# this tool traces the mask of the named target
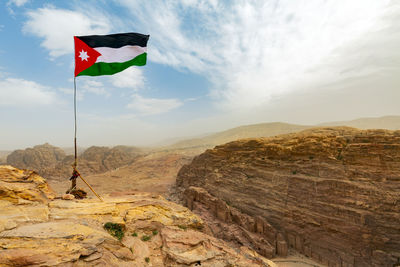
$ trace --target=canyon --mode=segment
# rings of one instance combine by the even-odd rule
[[[201,138],[182,141],[169,146],[153,148],[140,148],[124,146],[109,147],[91,147],[79,153],[78,168],[87,180],[101,196],[105,196],[105,206],[93,199],[68,201],[69,207],[62,212],[82,212],[86,214],[74,219],[76,223],[83,218],[96,217],[99,211],[90,211],[91,202],[107,210],[110,205],[135,207],[133,198],[138,197],[140,203],[151,203],[155,198],[172,200],[189,208],[202,222],[201,233],[216,239],[226,241],[225,245],[236,251],[240,251],[284,262],[290,262],[293,254],[304,255],[303,264],[308,258],[311,266],[344,266],[393,266],[400,263],[400,131],[376,130],[362,130],[346,127],[325,127],[317,128],[279,123],[270,123],[239,127]],[[35,170],[38,174],[27,174],[33,171],[15,169],[10,173],[26,173],[20,177],[41,176],[46,178],[45,184],[51,187],[54,199],[44,201],[47,210],[37,207],[43,205],[24,197],[16,202],[5,195],[5,188],[10,189],[10,184],[1,183],[0,201],[2,214],[0,218],[0,231],[8,231],[29,224],[54,222],[48,216],[54,203],[66,203],[59,198],[69,186],[73,157],[60,148],[45,144],[22,150],[4,153],[2,164],[11,164],[18,168]],[[96,219],[96,230],[103,230],[98,222],[116,221],[125,227],[126,210],[119,214]],[[12,194],[24,195],[29,191],[26,182],[20,180],[17,185],[21,187]],[[152,207],[144,213],[156,214],[165,211]],[[149,235],[149,228],[159,229],[152,225],[139,231],[143,235]],[[361,125],[369,124],[370,120],[360,120],[352,122]],[[393,123],[397,118],[386,117],[386,121]],[[78,187],[87,187],[78,178]],[[166,262],[162,257],[150,262]],[[121,209],[116,207],[111,214],[117,214]],[[117,263],[120,259],[110,259],[106,261]],[[134,227],[128,226],[129,231],[136,231]],[[167,206],[176,205],[166,200]],[[173,210],[168,216],[176,217]],[[159,247],[167,244],[158,242]],[[28,214],[22,217],[16,213]],[[99,252],[106,254],[102,247]],[[89,197],[95,197],[89,192]]]
[[[296,133],[267,138],[244,139],[232,142],[210,149],[193,159],[191,163],[182,167],[177,176],[177,189],[184,203],[196,213],[210,222],[212,232],[217,236],[241,245],[245,244],[268,257],[287,254],[287,249],[293,249],[327,266],[393,266],[400,262],[400,131],[376,130],[359,130],[347,127],[333,127],[311,129]]]

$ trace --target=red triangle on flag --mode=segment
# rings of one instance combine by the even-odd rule
[[[101,54],[97,51],[89,46],[81,40],[78,37],[74,36],[75,50],[75,77],[81,72],[86,69],[90,67],[95,63],[97,59]]]

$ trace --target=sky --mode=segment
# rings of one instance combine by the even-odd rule
[[[301,124],[310,124],[400,114],[400,1],[378,0],[275,0],[251,1],[183,0],[179,1],[99,0],[76,1],[0,0],[0,150],[18,149],[48,142],[56,146],[73,147],[73,84],[74,58],[73,36],[130,32],[149,34],[147,65],[140,67],[131,67],[117,75],[92,77],[84,76],[77,77],[78,103],[78,144],[85,147],[93,145],[111,146],[120,144],[146,146],[174,138],[195,136],[219,131],[242,125],[277,121]]]

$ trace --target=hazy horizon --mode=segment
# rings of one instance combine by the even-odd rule
[[[136,32],[150,34],[147,65],[143,67],[132,67],[117,75],[97,77],[78,77],[78,145],[82,147],[123,145],[146,146],[174,138],[186,138],[225,130],[243,125],[270,122],[282,122],[305,125],[391,115],[400,116],[400,67],[400,3],[395,1],[358,0],[354,1],[191,1],[138,1],[116,0],[108,3],[95,1],[71,1],[49,4],[45,1],[9,0],[0,4],[0,111],[2,122],[0,150],[14,150],[45,143],[63,147],[73,147],[73,35],[106,34],[120,32]]]
[[[103,143],[93,143],[89,145],[78,145],[78,150],[85,149],[92,146],[101,146],[112,147],[121,145],[126,146],[132,146],[144,148],[153,148],[165,146],[172,145],[180,141],[206,137],[211,135],[241,127],[251,126],[257,124],[280,123],[284,123],[303,126],[320,127],[330,126],[332,123],[332,126],[339,126],[334,124],[343,122],[343,121],[339,121],[322,122],[315,124],[302,124],[274,121],[269,122],[261,122],[253,124],[247,124],[239,125],[229,128],[223,129],[219,131],[203,133],[199,133],[194,135],[188,136],[177,136],[165,139],[156,140],[155,142],[150,142],[147,144],[142,144],[110,143],[109,144]],[[56,144],[46,141],[42,142],[23,147],[5,148],[0,148],[0,152],[8,152],[20,149],[24,149],[33,147],[37,145],[42,145],[47,143],[53,146],[59,147],[65,150],[71,150],[71,155],[73,152],[73,145],[72,141],[71,144],[64,146]],[[376,117],[370,117],[356,118],[349,120],[344,121],[344,122],[351,122],[361,120],[373,120],[383,118],[399,118],[398,123],[400,123],[400,116],[392,115],[386,115],[388,116]],[[338,125],[343,126],[347,126],[343,124]]]

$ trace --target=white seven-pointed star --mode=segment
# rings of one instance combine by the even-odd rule
[[[83,50],[79,52],[81,54],[79,56],[83,62],[84,60],[89,61],[87,60],[89,57],[89,55],[87,55],[87,52]]]

